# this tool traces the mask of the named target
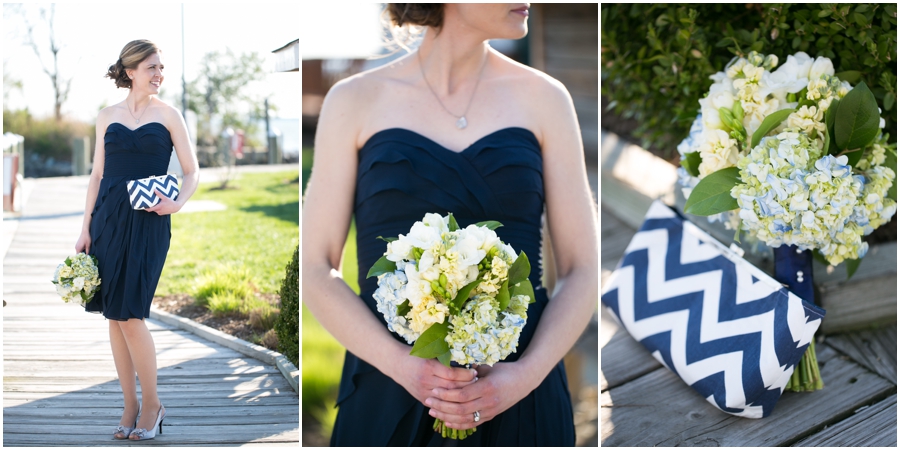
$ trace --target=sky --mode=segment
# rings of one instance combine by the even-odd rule
[[[199,75],[199,60],[208,52],[229,48],[237,54],[256,51],[266,58],[266,79],[251,88],[264,95],[269,95],[270,104],[276,104],[278,117],[299,119],[301,114],[300,97],[301,84],[299,72],[278,73],[273,71],[273,51],[300,37],[298,22],[300,15],[300,2],[286,3],[188,3],[184,5],[184,52],[182,52],[182,4],[153,2],[120,2],[113,4],[56,3],[55,31],[61,46],[59,61],[61,75],[73,78],[69,96],[63,107],[63,114],[74,119],[92,122],[101,106],[119,102],[127,96],[127,89],[117,89],[112,81],[104,76],[109,65],[113,64],[126,43],[135,39],[150,39],[162,49],[165,77],[159,98],[172,104],[181,97],[182,71],[189,82]],[[39,60],[30,47],[25,44],[26,31],[21,16],[11,14],[10,5],[4,4],[2,39],[3,74],[24,84],[21,91],[13,91],[5,102],[12,109],[28,108],[33,115],[43,117],[53,115],[53,91],[50,79],[43,71]],[[42,51],[49,49],[48,31],[45,26],[37,26],[36,39]],[[27,3],[23,7],[35,23],[39,20],[38,8],[47,4]],[[51,63],[48,50],[45,61]]]

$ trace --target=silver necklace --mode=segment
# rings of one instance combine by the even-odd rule
[[[487,57],[486,57],[478,76],[476,83],[465,110],[461,116],[456,115],[445,106],[426,78],[420,55],[420,51],[417,50],[417,57],[424,82],[445,111],[456,119],[456,127],[461,130],[467,127],[468,121],[467,123],[466,115],[474,98],[475,93],[482,77],[487,61]]]
[[[144,111],[137,117],[135,118],[133,113],[131,112],[130,108],[131,107],[127,105],[127,100],[126,102],[126,106],[128,106],[128,110],[130,115],[135,119],[137,125],[138,124],[140,123],[140,119],[149,107],[149,101],[147,107],[145,107]]]

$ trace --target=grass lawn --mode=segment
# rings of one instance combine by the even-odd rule
[[[182,293],[193,294],[199,281],[207,273],[227,267],[237,270],[246,269],[250,274],[256,288],[262,293],[277,293],[298,241],[299,213],[299,197],[296,171],[271,173],[243,173],[230,183],[236,189],[212,190],[219,182],[201,183],[191,200],[213,200],[227,205],[227,210],[176,214],[172,218],[172,239],[166,262],[156,294],[161,296]]]

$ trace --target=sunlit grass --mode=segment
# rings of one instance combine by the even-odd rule
[[[266,293],[277,293],[284,275],[284,267],[290,260],[298,242],[299,210],[299,197],[296,171],[270,173],[244,173],[230,183],[235,189],[213,190],[220,182],[202,183],[191,200],[211,200],[225,204],[228,209],[221,211],[179,213],[172,216],[172,238],[166,262],[156,294],[161,295],[185,293],[193,295],[206,274],[213,273],[224,265],[239,271],[244,269],[256,290]]]

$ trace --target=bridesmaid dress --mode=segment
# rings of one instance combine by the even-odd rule
[[[131,180],[166,174],[173,146],[169,131],[162,123],[150,122],[132,130],[120,123],[110,123],[104,136],[105,154],[104,170],[90,224],[91,247],[90,253],[98,258],[98,270],[101,281],[100,292],[84,307],[87,312],[101,313],[108,319],[123,321],[133,318],[143,319],[149,317],[150,306],[164,265],[171,237],[171,216],[131,209],[126,183]]]
[[[377,287],[376,278],[365,279],[366,270],[385,252],[385,244],[376,236],[395,236],[407,233],[412,224],[429,212],[444,215],[451,211],[461,227],[485,220],[496,220],[505,225],[496,230],[499,237],[518,251],[524,251],[532,262],[530,280],[535,288],[535,302],[529,306],[527,323],[521,334],[517,350],[504,361],[515,362],[528,346],[548,301],[548,294],[540,283],[539,261],[544,200],[541,149],[533,133],[523,128],[505,128],[487,135],[460,152],[454,152],[413,131],[395,128],[378,132],[360,149],[355,200],[360,297],[378,319],[385,323],[372,296]],[[366,362],[347,351],[338,396],[339,410],[331,440],[332,446],[552,446],[575,445],[573,410],[562,360],[557,364],[538,387],[515,405],[492,420],[478,426],[476,433],[462,441],[447,442],[431,429],[434,420],[427,409],[401,386]],[[398,335],[391,335],[406,344]]]

